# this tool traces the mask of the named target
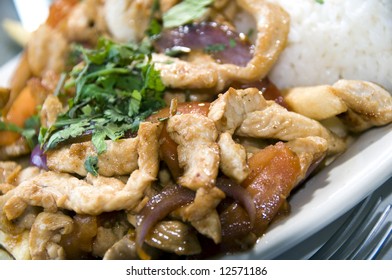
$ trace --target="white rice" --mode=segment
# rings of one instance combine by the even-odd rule
[[[392,93],[392,0],[324,0],[324,4],[320,4],[313,0],[269,0],[281,5],[291,16],[291,27],[288,44],[270,75],[270,79],[280,88],[321,84],[331,84],[341,78],[366,80],[380,84]]]

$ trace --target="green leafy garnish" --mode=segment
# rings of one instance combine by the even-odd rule
[[[83,59],[82,63],[74,67],[69,74],[70,79],[64,85],[65,89],[75,88],[75,96],[68,100],[69,108],[67,112],[59,116],[54,124],[48,128],[41,128],[39,137],[42,147],[46,150],[55,148],[59,144],[65,141],[82,135],[91,134],[93,144],[98,155],[106,150],[105,139],[116,140],[124,136],[127,131],[136,132],[139,126],[140,122],[159,109],[164,107],[163,94],[165,87],[161,80],[159,72],[155,69],[150,59],[151,49],[148,44],[142,44],[138,46],[131,44],[118,44],[106,39],[100,38],[96,49],[89,49],[78,47]],[[85,165],[87,170],[94,174],[95,158],[87,158]]]
[[[36,144],[37,146],[38,140],[38,133],[40,125],[39,115],[33,115],[33,116],[27,119],[23,127],[20,127],[14,124],[10,123],[6,123],[2,121],[0,121],[0,131],[8,131],[15,132],[20,134],[26,139],[27,143],[32,150]]]
[[[98,174],[98,157],[96,156],[89,156],[84,163],[84,166],[87,172],[91,173],[92,175],[97,176]]]
[[[324,4],[324,0],[315,0],[316,2],[320,4]]]
[[[207,11],[209,6],[215,1],[213,0],[185,0],[180,3],[174,6],[165,13],[163,15],[163,28],[171,28],[183,25],[191,22],[204,16]]]
[[[226,49],[226,45],[224,44],[210,44],[212,45],[207,45],[204,49],[205,52],[210,53],[220,52],[225,50]]]

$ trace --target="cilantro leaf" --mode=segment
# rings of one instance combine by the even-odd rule
[[[160,77],[160,73],[156,70],[151,62],[151,45],[145,42],[138,46],[134,44],[120,44],[101,37],[95,49],[89,49],[77,46],[83,60],[68,73],[69,80],[64,84],[64,88],[73,88],[75,92],[74,97],[68,100],[68,111],[58,117],[55,123],[50,128],[41,128],[39,139],[42,146],[46,150],[54,148],[65,141],[86,134],[91,134],[93,144],[98,155],[106,150],[105,138],[115,140],[124,136],[127,131],[136,132],[140,123],[151,114],[165,105],[163,98],[165,87]],[[94,159],[89,159],[85,162],[90,171],[94,169]]]
[[[163,15],[163,24],[164,28],[171,28],[179,26],[184,25],[204,16],[207,11],[208,7],[215,1],[213,0],[185,0],[180,3],[174,6],[165,13]]]
[[[98,157],[96,156],[88,156],[84,163],[84,166],[87,172],[91,173],[92,175],[97,176],[98,174]]]

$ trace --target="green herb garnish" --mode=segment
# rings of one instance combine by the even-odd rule
[[[324,4],[324,0],[315,0],[316,2],[320,4]]]
[[[180,3],[174,6],[165,13],[163,15],[163,28],[171,28],[179,26],[184,25],[202,17],[206,14],[208,8],[215,0],[185,0]]]
[[[40,125],[39,115],[33,115],[32,117],[28,118],[25,122],[23,127],[20,127],[14,124],[10,123],[6,123],[2,121],[0,121],[0,131],[8,131],[15,132],[20,134],[26,139],[27,143],[32,150],[36,144],[37,146],[38,140],[38,133]]]
[[[87,172],[91,173],[92,175],[97,176],[98,174],[98,157],[96,156],[89,156],[84,163],[84,166]]]
[[[226,49],[226,45],[224,44],[210,44],[212,45],[207,45],[204,49],[205,52],[210,53],[220,52],[225,50]]]
[[[106,39],[100,38],[96,49],[89,49],[78,47],[83,59],[82,63],[74,67],[69,74],[70,79],[64,85],[65,89],[75,88],[75,96],[68,100],[69,108],[67,112],[59,116],[54,124],[48,128],[41,128],[39,137],[42,147],[46,150],[55,148],[58,144],[70,139],[86,134],[92,134],[92,142],[98,155],[106,150],[105,139],[116,140],[124,136],[127,131],[136,132],[140,122],[157,110],[164,107],[163,94],[165,87],[162,82],[159,72],[155,69],[150,59],[151,49],[147,43],[139,46],[131,44],[118,44]],[[95,159],[89,158],[85,165],[90,173],[94,168]]]

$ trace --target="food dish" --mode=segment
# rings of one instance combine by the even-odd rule
[[[223,259],[272,259],[304,240],[341,216],[392,176],[392,144],[392,125],[379,128],[375,128],[361,135],[349,149],[332,164],[307,182],[304,187],[294,194],[290,200],[291,208],[290,218],[279,221],[273,224],[252,250],[238,254],[224,256]],[[6,86],[17,64],[19,57],[16,57],[0,69],[0,86]]]

